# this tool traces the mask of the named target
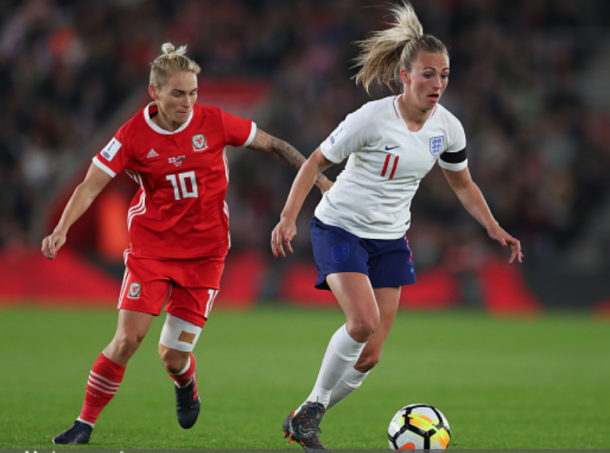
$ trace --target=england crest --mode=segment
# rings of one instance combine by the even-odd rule
[[[343,244],[345,245],[336,246],[332,248],[332,256],[334,261],[337,262],[341,262],[346,260],[349,256],[349,244]]]
[[[193,149],[193,151],[201,151],[207,148],[206,140],[204,135],[202,134],[197,134],[192,137]]]
[[[444,151],[444,141],[445,137],[443,136],[436,136],[438,137],[434,137],[430,138],[430,152],[432,156],[436,157],[440,155],[440,153]]]

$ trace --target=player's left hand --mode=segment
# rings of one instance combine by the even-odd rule
[[[488,233],[490,237],[500,243],[505,248],[510,246],[511,250],[511,255],[509,261],[510,265],[511,263],[512,265],[516,258],[518,262],[521,263],[524,256],[521,251],[521,245],[519,240],[513,237],[509,234],[502,228],[498,225],[496,225],[489,229]]]

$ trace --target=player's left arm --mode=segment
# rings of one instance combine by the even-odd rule
[[[298,171],[305,162],[306,158],[292,146],[286,142],[271,135],[258,128],[254,138],[247,148],[263,152],[270,155],[284,165],[288,166]],[[317,186],[323,194],[325,191],[329,190],[333,183],[321,174],[316,181]]]
[[[444,174],[449,184],[454,191],[465,208],[487,231],[490,237],[494,240],[498,242],[504,247],[510,246],[511,250],[511,256],[509,261],[512,265],[515,259],[521,264],[523,256],[521,252],[520,241],[509,234],[500,226],[493,216],[479,188],[474,182],[471,177],[468,167],[467,167],[459,171],[454,171],[443,168]]]

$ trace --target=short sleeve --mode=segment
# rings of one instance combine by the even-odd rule
[[[351,114],[349,114],[320,146],[322,154],[329,160],[334,163],[340,163],[345,159],[353,152],[363,147],[367,144],[367,136],[371,122],[362,108]]]
[[[461,122],[453,116],[448,123],[447,128],[447,145],[445,151],[441,154],[438,162],[442,168],[453,171],[460,171],[466,168],[468,165],[466,150],[466,136]]]
[[[256,134],[257,126],[253,121],[241,118],[222,111],[222,121],[223,123],[225,140],[227,144],[238,147],[247,146],[252,142]]]
[[[129,152],[129,148],[127,144],[126,135],[124,131],[125,126],[123,126],[104,148],[93,158],[93,163],[99,168],[113,178],[119,173],[125,169],[130,158]]]

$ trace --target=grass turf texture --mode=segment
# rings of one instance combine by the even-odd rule
[[[610,442],[610,394],[609,325],[581,315],[547,315],[535,320],[495,319],[479,312],[400,313],[390,336],[382,360],[358,391],[325,415],[321,441],[330,449],[388,449],[386,434],[390,419],[400,407],[414,402],[436,405],[448,417],[453,433],[450,449],[606,448]],[[140,349],[131,360],[119,392],[100,417],[89,445],[64,448],[115,449],[301,449],[285,441],[280,428],[284,417],[310,393],[329,337],[345,321],[342,312],[280,308],[236,313],[216,311],[205,328],[196,349],[202,410],[198,423],[190,430],[182,430],[176,420],[173,387],[156,354],[162,319],[156,319]],[[0,312],[0,449],[58,449],[50,444],[53,436],[69,427],[80,411],[89,369],[97,355],[113,336],[117,318],[114,311],[50,311],[34,309],[5,309]]]

